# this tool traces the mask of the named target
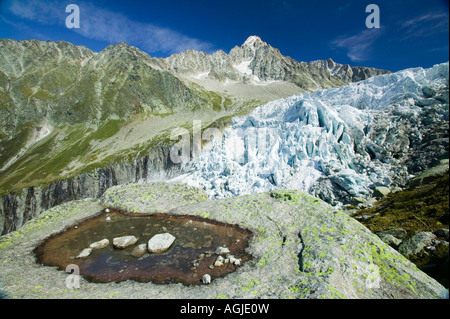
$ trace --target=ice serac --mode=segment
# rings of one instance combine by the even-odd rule
[[[392,187],[403,186],[411,175],[424,170],[438,160],[448,155],[449,63],[443,63],[428,69],[416,68],[379,76],[336,89],[321,90],[271,102],[259,107],[247,116],[234,118],[231,127],[226,130],[221,139],[214,140],[209,150],[204,151],[200,157],[192,163],[192,172],[180,178],[187,183],[203,187],[211,197],[226,197],[272,190],[277,188],[305,190],[333,204],[349,203],[354,197],[370,197],[377,186]]]

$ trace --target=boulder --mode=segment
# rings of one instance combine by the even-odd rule
[[[395,248],[399,246],[402,242],[401,240],[397,238],[390,234],[382,233],[377,233],[377,234],[381,240],[390,246]]]
[[[434,240],[436,239],[436,235],[430,232],[419,232],[403,242],[399,247],[398,251],[405,256],[409,256],[417,254],[421,251],[426,247],[432,245]]]
[[[152,253],[160,253],[164,252],[169,249],[171,245],[172,245],[176,238],[172,235],[169,233],[161,233],[163,234],[158,234],[152,237],[148,242],[148,251]]]
[[[135,244],[137,242],[137,238],[134,236],[123,236],[121,237],[117,237],[113,239],[113,243],[114,247],[119,249],[123,249]]]
[[[377,198],[382,198],[386,196],[391,192],[390,188],[382,186],[377,186],[379,187],[375,187],[373,194],[374,197]]]
[[[392,229],[388,229],[381,232],[378,232],[377,235],[384,234],[388,234],[393,236],[398,239],[402,240],[406,238],[407,234],[407,232],[405,229],[401,228],[390,228]]]

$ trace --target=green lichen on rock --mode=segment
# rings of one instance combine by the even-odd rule
[[[225,293],[227,298],[394,298],[448,298],[447,290],[382,241],[365,227],[341,211],[334,211],[328,204],[299,191],[286,191],[248,195],[218,200],[208,200],[203,190],[177,183],[153,183],[148,185],[135,184],[111,188],[106,192],[101,200],[101,207],[132,208],[143,213],[164,211],[172,215],[207,216],[213,220],[235,224],[248,229],[253,233],[247,252],[252,255],[252,260],[243,264],[234,272],[222,278],[215,278],[206,290],[204,286],[163,285],[145,284],[128,281],[112,285],[91,283],[83,280],[77,294],[70,294],[70,298],[88,298],[105,297],[104,291],[114,291],[127,298],[210,298],[223,297]],[[0,260],[6,260],[0,278],[8,294],[22,297],[55,297],[50,292],[54,292],[59,280],[64,281],[65,273],[55,269],[38,265],[30,258],[33,248],[40,242],[35,238],[45,238],[56,231],[46,227],[40,231],[39,236],[23,236],[20,245],[10,245],[0,251]],[[85,215],[98,213],[98,204],[89,210],[84,205]],[[19,285],[13,281],[20,275],[25,278]],[[82,207],[80,203],[76,202],[69,207]],[[14,231],[8,238],[14,241]],[[34,292],[35,285],[43,287]],[[69,298],[69,293],[60,293]],[[56,222],[50,219],[50,225]]]
[[[158,182],[160,183],[136,184],[120,185],[109,188],[102,197],[102,202],[105,207],[110,207],[125,211],[129,211],[145,213],[151,213],[168,212],[176,207],[200,202],[207,199],[206,192],[198,188],[179,183],[170,183]]]
[[[94,210],[97,214],[102,209],[97,200],[91,199],[84,199],[86,200],[75,201],[71,201],[53,208],[30,220],[22,227],[20,229],[0,237],[0,251],[4,249],[10,248],[21,243],[28,238],[36,236],[38,237],[49,232],[66,227],[70,222],[80,218],[85,218],[92,215]]]

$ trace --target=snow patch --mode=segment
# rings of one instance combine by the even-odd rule
[[[246,61],[244,61],[237,65],[232,66],[239,72],[246,75],[251,75],[253,74],[251,68],[250,70],[249,66],[253,59],[252,60]]]
[[[207,72],[200,73],[193,75],[191,75],[192,78],[200,80],[201,79],[206,79],[209,75],[210,72],[209,71]]]

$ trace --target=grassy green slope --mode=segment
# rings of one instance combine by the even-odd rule
[[[240,99],[210,91],[190,82],[184,82],[170,73],[152,68],[150,56],[137,49],[122,43],[108,47],[99,53],[65,42],[15,41],[1,39],[0,47],[0,194],[75,176],[80,173],[107,166],[111,164],[133,160],[139,155],[143,156],[151,147],[170,142],[170,132],[177,127],[192,129],[192,120],[201,120],[204,128],[217,121],[231,118],[235,114],[246,112],[263,102],[254,100]],[[41,139],[37,138],[39,130],[44,127],[52,132]]]

